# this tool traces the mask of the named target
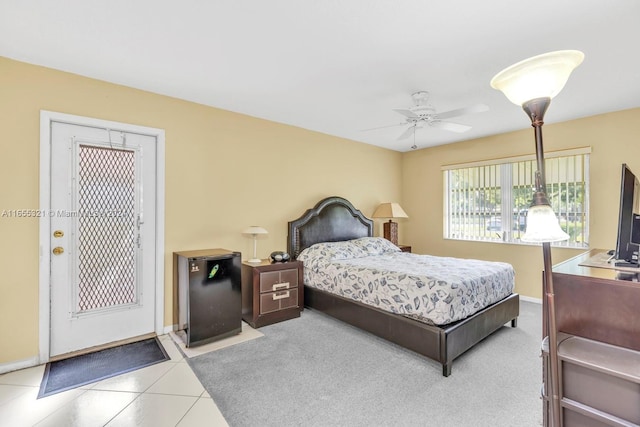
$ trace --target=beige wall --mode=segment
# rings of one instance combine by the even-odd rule
[[[252,253],[252,241],[240,234],[248,225],[261,225],[269,231],[268,239],[258,242],[258,256],[265,257],[273,250],[286,250],[287,221],[296,218],[323,197],[335,195],[344,196],[369,217],[379,202],[399,199],[401,192],[401,154],[396,152],[129,88],[40,67],[0,58],[0,113],[2,128],[0,167],[0,211],[14,209],[37,209],[39,205],[39,110],[46,110],[165,129],[166,133],[165,325],[171,325],[173,317],[172,264],[173,251],[221,247],[242,252],[245,258]],[[0,259],[3,274],[0,284],[0,365],[29,359],[38,356],[38,243],[38,220],[0,217]]]
[[[403,241],[413,246],[414,251],[439,255],[505,261],[514,265],[516,272],[516,288],[520,294],[541,299],[542,250],[540,246],[470,242],[443,239],[443,180],[442,165],[535,153],[534,135],[524,112],[522,116],[524,130],[410,152],[402,156],[403,191],[402,204],[411,219],[399,225],[410,238]],[[546,115],[547,122],[543,129],[545,151],[589,146],[593,149],[590,158],[590,248],[611,249],[615,247],[619,201],[620,173],[622,163],[626,162],[635,173],[640,175],[640,108],[554,124],[552,107]],[[583,250],[553,249],[553,262],[557,263],[582,252]]]
[[[166,129],[165,325],[173,324],[172,252],[180,250],[221,247],[251,254],[252,242],[240,234],[245,227],[256,224],[269,229],[268,239],[259,241],[259,256],[266,257],[272,250],[286,250],[286,222],[297,217],[323,197],[337,195],[348,198],[369,217],[379,202],[399,200],[411,218],[400,221],[400,243],[412,245],[414,252],[505,261],[516,266],[518,293],[539,299],[542,258],[539,246],[462,242],[443,239],[442,165],[533,153],[533,133],[523,112],[523,131],[420,150],[403,154],[296,128],[15,61],[0,58],[0,115],[2,122],[0,169],[0,210],[39,208],[39,111],[47,110]],[[620,163],[626,162],[640,174],[640,108],[553,125],[551,109],[544,130],[546,151],[591,145],[591,248],[613,248],[616,233]],[[38,356],[38,223],[35,219],[0,218],[0,261],[3,273],[0,286],[0,366]],[[558,262],[582,251],[553,249],[554,262]],[[381,235],[380,223],[376,225],[376,235]],[[215,190],[209,193],[203,191],[208,185]]]

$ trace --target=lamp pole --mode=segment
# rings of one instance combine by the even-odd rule
[[[542,130],[542,126],[544,123],[544,116],[551,102],[551,98],[547,97],[534,99],[526,102],[521,106],[530,119],[535,132],[536,150],[537,170],[539,174],[540,183],[536,182],[536,191],[546,192],[544,156]]]
[[[549,350],[549,361],[551,373],[551,386],[552,426],[560,427],[560,411],[558,365],[556,319],[552,270],[552,263],[550,242],[542,242],[544,275],[543,286],[543,338],[548,336]],[[524,103],[522,107],[530,118],[535,135],[537,168],[536,177],[536,194],[534,198],[534,204],[540,202],[542,198],[546,199],[546,190],[544,156],[542,129],[544,122],[544,115],[550,103],[551,98],[538,98]]]
[[[252,236],[253,240],[253,259],[257,259],[257,234],[253,234]]]

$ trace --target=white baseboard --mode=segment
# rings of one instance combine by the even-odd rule
[[[31,358],[22,360],[14,361],[8,363],[0,364],[0,375],[5,373],[14,371],[39,365],[39,358],[36,356]]]
[[[178,330],[178,325],[176,324],[168,326],[166,326],[164,328],[164,334],[168,334],[171,332]]]
[[[523,301],[531,302],[533,303],[542,304],[542,299],[540,298],[536,298],[520,295],[520,299]]]

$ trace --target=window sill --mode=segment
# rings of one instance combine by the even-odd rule
[[[509,245],[526,246],[541,246],[541,243],[533,243],[518,241],[505,241],[497,239],[493,240],[485,239],[468,239],[449,237],[443,237],[444,240],[450,240],[463,242],[482,243],[505,244]],[[563,244],[563,242],[558,242],[556,243],[551,243],[551,247],[556,248],[568,249],[581,250],[588,250],[589,248],[588,244],[579,245],[577,244]]]

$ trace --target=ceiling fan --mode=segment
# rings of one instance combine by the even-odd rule
[[[395,109],[393,110],[405,116],[405,122],[397,124],[369,129],[366,130],[372,130],[396,126],[410,125],[396,140],[406,139],[413,134],[415,137],[415,131],[419,128],[427,126],[460,133],[470,130],[472,126],[443,120],[463,115],[487,111],[490,108],[484,104],[479,104],[463,108],[448,111],[442,113],[438,113],[434,106],[428,103],[429,92],[425,91],[419,91],[412,94],[414,106],[408,109]]]

